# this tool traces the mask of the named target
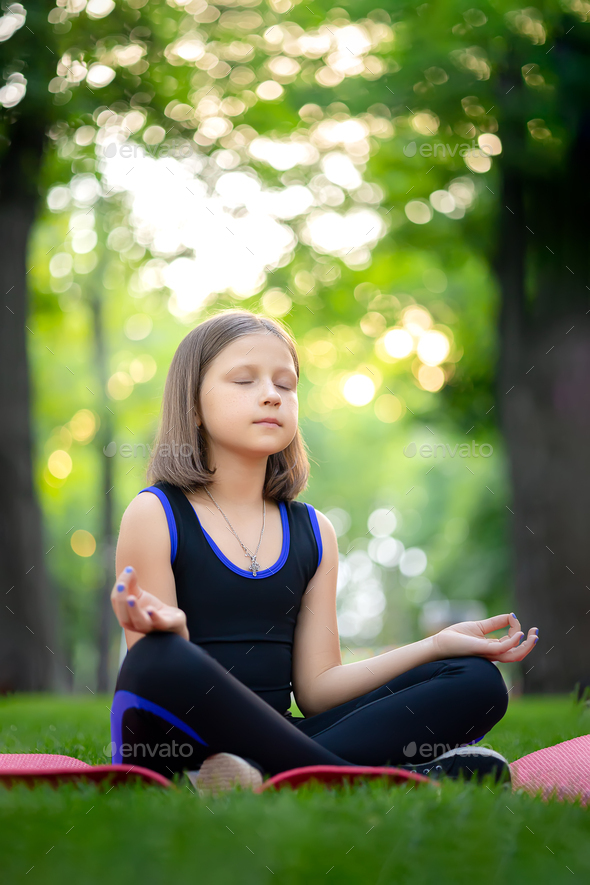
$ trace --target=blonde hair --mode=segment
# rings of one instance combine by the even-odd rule
[[[225,309],[210,317],[192,330],[180,343],[174,355],[167,375],[156,442],[147,467],[146,475],[149,483],[164,481],[191,493],[210,484],[215,471],[208,467],[206,441],[195,419],[195,412],[200,415],[199,400],[203,378],[209,365],[224,348],[239,337],[262,332],[274,334],[286,343],[293,359],[298,381],[300,372],[298,356],[295,343],[289,331],[276,320],[241,309]],[[263,496],[277,501],[294,499],[306,488],[310,470],[305,443],[298,427],[295,437],[285,449],[268,457]],[[164,450],[172,445],[172,453],[164,454]]]

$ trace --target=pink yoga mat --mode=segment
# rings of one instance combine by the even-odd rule
[[[36,781],[43,781],[56,785],[67,781],[90,780],[100,783],[105,782],[111,785],[131,782],[139,780],[167,787],[174,786],[170,780],[155,772],[143,767],[126,764],[104,765],[91,765],[73,757],[50,754],[0,754],[0,783],[10,787],[16,783],[28,783],[32,785]]]
[[[590,735],[584,735],[547,748],[541,749],[512,762],[510,766],[514,790],[521,789],[533,795],[540,794],[545,801],[553,796],[559,800],[573,801],[579,795],[582,805],[586,806],[590,801]]]
[[[336,785],[346,783],[352,783],[361,779],[368,779],[385,778],[391,783],[397,784],[409,782],[409,788],[424,783],[436,783],[425,776],[393,767],[358,766],[317,765],[292,769],[280,773],[266,780],[261,786],[256,788],[253,792],[260,793],[274,788],[278,789],[289,786],[294,789],[312,780],[318,781],[326,785]]]
[[[530,753],[510,764],[513,790],[522,790],[546,800],[550,798],[573,801],[578,795],[583,806],[590,804],[590,734]],[[74,757],[48,754],[0,754],[0,783],[8,786],[20,782],[33,783],[40,780],[54,784],[84,779],[111,784],[127,783],[138,780],[169,788],[175,786],[170,780],[147,768],[126,764],[92,766]],[[327,784],[351,782],[361,779],[385,777],[393,783],[410,782],[412,786],[424,782],[436,783],[423,776],[393,767],[353,766],[308,766],[283,772],[267,780],[255,792],[290,786],[294,789],[312,779]]]

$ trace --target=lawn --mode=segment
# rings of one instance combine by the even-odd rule
[[[205,883],[209,885],[263,883],[359,883],[409,885],[480,885],[577,882],[590,880],[590,808],[541,800],[501,788],[448,781],[441,787],[394,787],[374,782],[332,791],[315,786],[260,795],[239,791],[206,801],[190,791],[188,779],[177,778],[178,790],[165,791],[156,787],[114,787],[107,793],[92,785],[67,784],[54,791],[50,786],[0,788],[0,882],[5,885],[19,882],[67,885],[73,880],[88,885]],[[71,755],[93,764],[110,762],[103,750],[110,742],[108,706],[112,697],[102,694],[91,699],[23,695],[0,699],[0,752],[44,752]],[[590,708],[563,695],[512,699],[507,716],[484,740],[512,760],[538,748],[590,732]]]

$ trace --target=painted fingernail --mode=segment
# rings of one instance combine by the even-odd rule
[[[130,606],[134,606],[135,604],[135,600],[131,598],[132,599],[128,599],[128,603]]]
[[[154,612],[150,610],[149,612],[148,610],[148,615],[151,617],[153,617]]]
[[[511,613],[511,617],[515,618],[516,620],[516,615],[513,613]]]
[[[132,572],[132,567],[129,567],[129,566],[125,568],[125,572],[128,573]]]
[[[117,590],[120,592],[124,590],[125,589],[125,585],[121,583],[119,584],[117,584]]]
[[[535,640],[535,645],[537,642],[539,637],[537,636],[536,635],[534,642]]]

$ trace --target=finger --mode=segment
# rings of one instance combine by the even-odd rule
[[[536,645],[537,639],[535,628],[531,628],[527,637],[524,641],[503,653],[493,657],[492,659],[507,663],[516,662],[522,660],[532,649]]]
[[[135,569],[131,566],[127,566],[122,573],[123,577],[123,582],[125,584],[127,591],[130,595],[138,596],[141,592],[141,588],[139,586]]]
[[[124,569],[118,576],[113,587],[113,590],[111,594],[111,598],[116,601],[127,596],[129,584],[129,580],[131,573]]]
[[[113,591],[113,606],[116,614],[122,626],[129,626],[129,610],[127,601],[130,596],[137,598],[141,595],[141,589],[138,584],[136,573],[132,566],[127,566],[121,573]]]
[[[129,605],[129,598],[134,599],[136,608],[139,607],[140,597],[142,592],[137,581],[137,576],[134,569],[128,565],[121,573],[113,591],[114,595],[113,606],[118,619],[121,626],[130,629],[135,629],[138,623],[138,618],[134,616],[134,607]],[[145,620],[141,618],[139,622],[145,624]]]
[[[511,636],[505,636],[499,639],[481,637],[474,640],[477,644],[473,654],[480,656],[489,657],[494,659],[508,651],[513,647],[518,644],[522,634],[518,633]]]
[[[135,629],[139,632],[149,632],[152,628],[152,619],[147,613],[145,609],[140,606],[134,597],[129,597],[127,601],[128,616],[131,622],[131,629]]]
[[[523,660],[532,650],[536,646],[538,639],[536,628],[531,628],[527,637],[521,644],[514,648],[509,650],[501,656],[501,661],[509,663]]]
[[[114,612],[121,626],[125,627],[130,626],[129,622],[128,609],[126,602],[128,598],[126,584],[120,575],[113,588],[111,595],[111,600]]]
[[[488,640],[484,640],[488,645],[488,651],[498,655],[503,654],[516,647],[517,647],[521,639],[524,635],[521,631],[517,631],[512,636],[508,634],[495,643],[492,639]]]
[[[172,625],[172,621],[169,614],[164,610],[155,609],[148,607],[145,611],[154,628],[161,630],[169,630]]]
[[[510,626],[509,633],[516,631],[521,631],[521,625],[518,619],[514,613],[510,613],[510,622],[509,620]]]
[[[509,625],[511,617],[509,613],[506,613],[481,620],[480,623],[484,633],[488,633],[498,629],[500,629]]]

